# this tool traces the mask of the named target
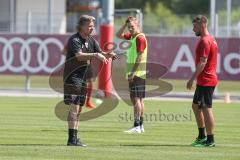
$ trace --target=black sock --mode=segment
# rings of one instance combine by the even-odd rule
[[[205,128],[198,128],[199,132],[198,138],[201,139],[205,137],[206,137],[205,132]]]
[[[74,129],[74,136],[77,140],[77,136],[78,130]]]
[[[140,117],[140,126],[143,125],[143,117]]]
[[[214,135],[207,135],[207,142],[214,142]]]
[[[72,141],[76,139],[77,139],[77,130],[75,129],[69,129],[68,132],[68,141]]]
[[[140,120],[139,119],[135,119],[134,123],[134,127],[140,126]]]

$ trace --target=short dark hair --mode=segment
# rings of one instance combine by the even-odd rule
[[[92,16],[87,15],[84,15],[80,16],[80,17],[77,24],[77,29],[79,30],[81,26],[83,26],[88,22],[94,22],[95,20],[96,19]]]
[[[192,23],[202,23],[207,24],[208,20],[206,16],[200,15],[198,15],[195,17],[194,18],[192,21]]]

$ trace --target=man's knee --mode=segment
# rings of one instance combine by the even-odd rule
[[[68,111],[72,114],[78,114],[80,109],[82,108],[78,106],[80,105],[70,105],[70,110]]]
[[[81,105],[78,109],[78,114],[79,116],[82,110],[82,106]]]
[[[195,110],[199,110],[199,105],[194,103],[192,103],[192,109]]]
[[[135,106],[136,105],[137,105],[141,103],[140,98],[136,97],[134,97]]]
[[[203,113],[208,114],[212,114],[212,108],[210,107],[204,107],[203,109]]]

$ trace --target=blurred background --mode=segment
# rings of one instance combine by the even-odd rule
[[[197,0],[193,1],[189,0],[141,0],[135,1],[131,0],[127,1],[115,0],[115,9],[129,9],[133,8],[138,9],[142,12],[143,16],[142,18],[143,32],[147,33],[147,34],[183,36],[192,36],[191,27],[192,29],[191,23],[192,17],[197,14],[203,14],[211,18],[211,27],[215,25],[216,32],[216,36],[224,37],[229,36],[240,37],[240,0]],[[101,0],[43,0],[39,3],[35,0],[0,0],[0,33],[50,33],[63,34],[71,32],[75,32],[75,25],[80,14],[91,14],[97,18],[97,29],[101,23],[102,11]],[[119,19],[120,15],[119,12],[115,18],[115,28],[119,27]],[[211,5],[211,4],[215,6],[215,10]],[[214,16],[215,21],[212,20]]]
[[[169,36],[173,35],[176,36],[193,36],[191,22],[193,16],[197,14],[203,14],[207,16],[211,19],[210,23],[211,27],[215,25],[216,36],[223,37],[229,36],[240,37],[240,0],[157,0],[140,0],[136,1],[130,0],[129,1],[115,0],[115,9],[120,10],[128,10],[133,8],[138,9],[142,12],[143,16],[142,18],[143,32],[149,34]],[[101,0],[43,0],[39,3],[35,0],[0,0],[0,33],[51,33],[62,34],[75,32],[75,25],[80,14],[91,14],[97,18],[96,25],[97,29],[101,23],[102,11]],[[123,12],[118,12],[114,18],[115,20],[115,28],[119,27],[119,22],[122,15],[120,13],[124,14]],[[215,9],[210,5],[214,2]],[[215,21],[211,18],[214,17]]]
[[[113,31],[116,32],[124,22],[127,16],[131,15],[136,16],[140,23],[142,31],[146,33],[149,43],[149,62],[155,62],[163,65],[167,67],[169,71],[162,78],[173,85],[173,89],[171,93],[183,93],[185,96],[189,94],[185,87],[186,81],[194,70],[191,62],[194,56],[194,49],[197,39],[192,31],[192,19],[195,15],[200,14],[206,15],[209,19],[209,31],[218,38],[219,48],[219,59],[218,73],[220,81],[217,92],[223,99],[226,94],[230,94],[234,99],[239,100],[240,92],[239,82],[240,78],[240,0],[234,0],[139,0],[137,1],[131,0],[126,1],[120,0],[41,0],[40,2],[36,0],[0,0],[0,88],[3,95],[7,92],[14,90],[24,93],[36,90],[41,91],[47,91],[51,90],[49,84],[49,76],[53,70],[64,63],[64,57],[61,52],[70,35],[74,33],[79,16],[83,14],[88,14],[96,17],[96,26],[95,37],[101,39],[107,33],[101,33],[101,25],[105,24],[109,24],[113,26]],[[120,41],[112,34],[112,40],[119,46]],[[118,46],[116,52],[122,52],[120,48]],[[119,66],[123,66],[123,61],[121,61]],[[106,18],[107,13],[110,19]],[[106,14],[106,7],[108,11]]]

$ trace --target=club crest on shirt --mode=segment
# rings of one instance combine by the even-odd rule
[[[88,44],[89,43],[85,42],[85,47],[88,48]]]

